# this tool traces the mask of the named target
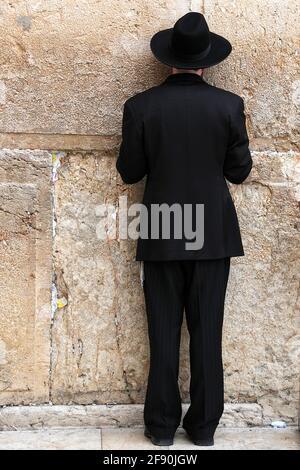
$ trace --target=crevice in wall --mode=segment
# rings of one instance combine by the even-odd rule
[[[54,253],[56,230],[56,211],[55,188],[55,184],[58,178],[58,172],[61,165],[61,159],[66,155],[62,152],[52,152],[52,180],[51,184],[52,206],[52,273],[51,306],[51,312],[50,335],[50,347],[49,370],[49,381],[48,385],[49,389],[49,403],[52,404],[52,400],[53,396],[52,391],[52,383],[53,363],[54,359],[53,354],[54,347],[53,345],[54,321],[59,302],[57,286],[57,274],[55,269],[54,260]]]

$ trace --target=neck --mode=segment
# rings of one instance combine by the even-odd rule
[[[203,69],[199,69],[195,70],[191,69],[182,69],[174,68],[173,66],[172,70],[172,74],[188,73],[195,74],[199,76],[202,76],[203,74]]]

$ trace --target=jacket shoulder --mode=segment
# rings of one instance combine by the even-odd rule
[[[137,108],[144,105],[147,100],[151,99],[151,96],[152,98],[154,94],[156,94],[159,88],[159,86],[154,86],[152,87],[147,89],[143,91],[137,93],[129,98],[125,101],[124,106],[127,106]]]
[[[237,94],[234,93],[228,90],[217,87],[213,85],[208,84],[207,83],[209,92],[217,98],[223,100],[223,102],[228,103],[228,105],[230,105],[234,107],[243,104],[243,98]]]

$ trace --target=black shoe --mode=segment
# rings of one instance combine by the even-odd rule
[[[153,436],[149,430],[145,427],[144,435],[151,440],[152,444],[158,446],[169,446],[173,445],[173,438],[160,438]]]
[[[186,431],[187,434],[189,438],[194,444],[194,445],[199,446],[207,447],[210,446],[214,446],[214,439],[213,437],[204,439],[201,439],[195,438],[192,436]]]
[[[194,444],[194,445],[199,446],[207,447],[210,446],[214,446],[214,440],[213,438],[205,439],[194,439],[190,437],[190,438]]]

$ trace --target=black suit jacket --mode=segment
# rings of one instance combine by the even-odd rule
[[[237,95],[210,85],[196,74],[181,73],[171,75],[161,84],[136,95],[127,100],[124,107],[123,124],[123,137],[117,164],[117,168],[124,182],[130,184],[137,182],[147,176],[143,203],[149,208],[154,203],[204,204],[204,244],[202,249],[186,250],[186,239],[139,239],[136,260],[169,260],[212,259],[244,255],[236,212],[225,178],[232,183],[243,183],[252,168],[252,161],[248,146],[248,138],[246,129],[243,100]]]

